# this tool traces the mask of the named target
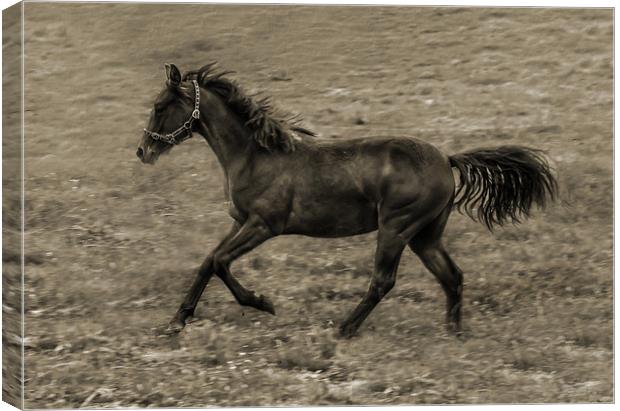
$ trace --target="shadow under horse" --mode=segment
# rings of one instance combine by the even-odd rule
[[[230,214],[234,220],[231,230],[202,263],[194,282],[167,329],[169,333],[179,332],[193,313],[206,285],[214,274],[222,280],[239,304],[275,314],[273,303],[265,295],[258,295],[242,286],[230,271],[231,262],[277,235],[296,234],[327,238],[342,237],[378,231],[374,268],[369,287],[361,301],[339,327],[340,336],[352,337],[373,309],[394,286],[401,253],[407,246],[417,255],[442,286],[447,298],[447,323],[450,331],[460,334],[463,274],[440,241],[451,211],[456,208],[490,228],[527,217],[534,205],[543,206],[557,194],[557,183],[550,167],[540,151],[520,146],[501,146],[448,156],[429,143],[410,137],[380,137],[325,141],[299,125],[297,120],[276,114],[267,99],[258,100],[248,97],[236,83],[213,69],[213,63],[182,75],[176,65],[166,64],[166,85],[157,97],[136,155],[145,163],[153,164],[161,154],[197,133],[204,137],[215,154],[225,174],[225,191],[231,205]],[[452,168],[459,171],[460,185],[456,187]]]

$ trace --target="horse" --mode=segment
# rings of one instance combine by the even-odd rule
[[[477,149],[449,156],[431,144],[412,137],[381,137],[326,140],[300,125],[300,119],[276,111],[268,98],[249,97],[237,83],[211,64],[184,74],[173,64],[165,64],[166,83],[156,99],[136,154],[143,163],[154,164],[161,155],[197,133],[206,139],[224,172],[226,197],[230,204],[229,213],[233,221],[230,231],[205,258],[190,289],[166,329],[169,334],[179,333],[192,315],[207,284],[213,275],[220,278],[240,305],[247,306],[275,315],[274,305],[268,297],[245,288],[233,275],[230,268],[234,261],[273,237],[290,234],[324,238],[344,237],[377,231],[374,270],[367,290],[361,301],[339,326],[337,332],[343,338],[353,337],[369,314],[394,286],[400,258],[406,247],[415,253],[440,284],[446,296],[446,321],[449,332],[462,336],[461,313],[463,293],[463,274],[442,243],[442,236],[450,214],[455,209],[484,224],[490,230],[510,222],[518,223],[528,216],[535,205],[542,208],[557,196],[557,181],[543,151],[521,146],[503,146]],[[454,169],[458,172],[460,183],[456,184]]]

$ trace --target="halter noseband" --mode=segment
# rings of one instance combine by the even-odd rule
[[[173,132],[164,135],[145,129],[144,130],[145,135],[149,136],[154,140],[158,140],[171,145],[177,145],[192,137],[192,126],[194,121],[200,117],[199,105],[200,101],[200,91],[199,86],[196,80],[192,80],[195,91],[195,104],[194,109],[189,119]],[[186,133],[178,141],[177,137],[183,133]]]

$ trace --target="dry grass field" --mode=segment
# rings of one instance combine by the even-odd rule
[[[25,8],[26,234],[26,408],[355,404],[526,403],[607,402],[613,401],[612,173],[613,169],[612,10],[553,9],[304,7],[27,3]],[[277,106],[303,116],[305,125],[325,138],[383,135],[408,135],[425,139],[450,154],[482,146],[521,144],[546,150],[557,171],[561,187],[561,201],[521,225],[490,231],[458,213],[452,214],[445,237],[447,247],[465,273],[464,338],[457,339],[445,333],[443,291],[412,253],[404,253],[396,286],[371,315],[355,339],[335,339],[335,327],[358,302],[369,283],[375,235],[327,240],[293,236],[273,239],[232,266],[243,285],[272,297],[278,316],[239,307],[218,278],[209,284],[192,323],[176,337],[163,336],[161,331],[175,311],[204,257],[225,233],[230,223],[224,199],[222,172],[203,138],[190,139],[152,167],[141,164],[134,155],[153,100],[164,81],[163,63],[171,61],[187,71],[215,59],[248,91],[269,94]],[[5,202],[5,229],[16,229],[15,204]],[[16,269],[18,259],[6,248],[4,270]]]

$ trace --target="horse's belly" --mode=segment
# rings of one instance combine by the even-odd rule
[[[367,233],[377,229],[377,209],[376,204],[358,199],[358,201],[328,201],[294,207],[291,212],[283,234],[299,234],[317,237],[341,237]]]

